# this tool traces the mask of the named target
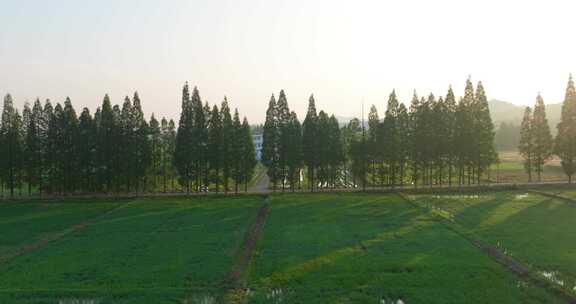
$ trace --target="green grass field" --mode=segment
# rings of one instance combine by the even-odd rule
[[[46,203],[40,204],[36,203],[14,204],[0,204],[0,257],[12,254],[25,244],[40,240],[44,238],[50,237],[73,225],[100,215],[113,208],[118,204],[109,203],[87,204],[79,202],[68,202],[66,203]]]
[[[502,266],[494,262],[462,238],[426,214],[393,195],[386,196],[364,195],[323,195],[295,195],[274,197],[272,209],[266,225],[265,233],[248,275],[249,287],[254,290],[248,303],[376,303],[401,299],[406,303],[554,303],[557,299],[543,291],[527,286]]]
[[[245,232],[261,201],[258,197],[247,198],[205,199],[143,199],[126,202],[91,226],[13,260],[0,268],[0,303],[65,303],[74,299],[91,299],[99,303],[181,303],[183,299],[209,299],[218,297],[220,282],[231,266],[235,253],[243,238]],[[77,205],[77,221],[82,221],[84,211],[90,211],[101,203]],[[5,210],[12,210],[23,206],[16,204],[1,206]],[[26,204],[36,209],[49,208],[43,204]],[[102,204],[101,209],[110,204]]]
[[[564,190],[559,193],[559,194],[573,199],[576,199],[576,190]]]
[[[425,209],[417,208],[395,194],[323,194],[275,194],[266,200],[258,196],[174,198],[87,201],[0,203],[0,303],[102,304],[107,303],[223,303],[231,293],[240,292],[243,303],[388,303],[400,299],[407,303],[563,303],[552,291],[524,281],[481,251]],[[501,242],[515,256],[544,270],[560,272],[556,276],[567,282],[576,276],[570,230],[576,223],[576,206],[521,193],[509,192],[469,197],[437,197],[423,194],[415,197],[422,206],[434,204],[451,212],[473,233],[492,243]],[[233,289],[222,281],[235,263],[246,234],[255,220],[257,212],[264,202],[271,204],[263,232],[241,281],[242,289]],[[34,247],[29,246],[47,238],[53,240]],[[19,257],[13,254],[26,249]]]
[[[471,195],[446,195],[436,196],[426,195],[414,197],[421,204],[428,207],[439,208],[441,212],[450,213],[456,222],[463,225],[467,230],[493,245],[500,247],[513,257],[529,265],[537,272],[555,282],[568,290],[576,291],[576,248],[573,244],[576,221],[576,205],[563,201],[546,197],[531,193],[517,192],[497,192]]]

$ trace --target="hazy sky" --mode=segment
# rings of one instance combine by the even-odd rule
[[[198,86],[203,100],[220,103],[226,94],[232,107],[236,107],[253,122],[262,122],[270,95],[285,88],[289,104],[300,115],[304,115],[309,95],[314,92],[318,108],[340,115],[359,115],[361,99],[383,110],[389,93],[394,87],[403,102],[408,102],[414,89],[420,94],[444,94],[450,83],[460,96],[466,79],[471,74],[473,81],[482,80],[489,97],[526,105],[532,104],[539,90],[548,104],[562,101],[569,72],[576,72],[576,1],[444,1],[273,1],[269,0],[217,1],[155,1],[2,0],[0,6],[0,94],[12,93],[17,106],[39,97],[61,102],[68,95],[79,112],[86,105],[93,111],[107,92],[115,103],[121,103],[124,96],[138,90],[146,113],[154,112],[158,116],[178,117],[182,86],[185,81]]]

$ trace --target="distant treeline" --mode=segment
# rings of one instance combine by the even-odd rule
[[[300,182],[304,180],[308,189],[343,187],[389,187],[410,184],[416,187],[420,185],[465,184],[480,183],[492,164],[498,161],[494,141],[502,149],[518,149],[525,158],[525,166],[531,180],[532,172],[537,172],[539,180],[545,163],[555,153],[562,161],[562,166],[570,182],[576,170],[576,92],[573,81],[570,76],[556,138],[552,138],[543,100],[539,95],[533,113],[530,107],[526,109],[522,126],[502,123],[496,138],[484,87],[480,81],[475,88],[468,78],[463,96],[457,100],[450,87],[445,97],[436,98],[432,93],[426,98],[414,94],[409,108],[399,102],[394,91],[389,96],[387,108],[382,120],[378,114],[376,107],[372,106],[368,114],[367,131],[363,120],[353,119],[341,129],[336,118],[322,111],[317,113],[314,97],[310,96],[308,111],[302,124],[289,108],[285,92],[281,91],[277,102],[274,96],[270,99],[264,126],[263,159],[275,190],[279,183],[283,188],[301,188]]]
[[[375,106],[371,107],[368,117],[368,131],[364,130],[361,123],[356,119],[340,130],[337,120],[322,111],[317,115],[314,98],[310,96],[308,112],[301,126],[295,113],[289,110],[284,92],[280,92],[278,102],[272,97],[268,108],[264,132],[263,159],[273,184],[281,183],[283,187],[287,185],[294,187],[302,168],[306,169],[307,188],[311,189],[342,186],[352,180],[353,186],[391,186],[409,183],[430,185],[456,182],[460,184],[469,183],[479,183],[482,176],[497,158],[494,146],[494,130],[483,85],[479,82],[475,92],[471,80],[467,80],[464,96],[457,102],[451,87],[445,97],[436,98],[432,93],[426,98],[419,98],[415,93],[409,109],[399,102],[394,91],[390,94],[384,119],[380,119]]]
[[[182,90],[182,109],[177,129],[175,123],[164,118],[159,121],[152,115],[148,121],[144,117],[139,96],[136,92],[132,99],[126,97],[122,106],[111,104],[108,94],[93,116],[86,107],[78,117],[68,97],[64,103],[53,106],[49,99],[43,104],[38,100],[31,106],[26,104],[21,114],[14,108],[11,95],[6,95],[0,124],[0,190],[8,189],[11,196],[16,190],[55,194],[110,192],[173,191],[238,191],[242,185],[245,191],[256,167],[255,150],[250,127],[246,118],[241,120],[237,110],[232,114],[225,96],[220,108],[202,102],[198,89],[190,90],[187,83]],[[290,108],[284,91],[270,99],[264,125],[255,127],[263,134],[262,158],[274,189],[302,188],[302,182],[309,189],[344,187],[393,187],[397,185],[479,184],[491,165],[499,159],[495,150],[495,135],[484,87],[480,81],[475,88],[468,78],[463,96],[457,100],[451,87],[445,96],[437,98],[431,94],[426,98],[414,94],[409,107],[399,102],[394,91],[389,96],[386,112],[381,120],[375,105],[370,108],[366,130],[363,120],[353,119],[342,128],[335,116],[322,111],[317,112],[314,97],[310,96],[307,114],[302,124]],[[570,181],[576,170],[576,90],[570,76],[556,138],[551,137],[543,101],[539,95],[534,110],[526,108],[519,139],[517,127],[504,124],[500,126],[499,143],[511,149],[516,145],[525,159],[526,169],[530,176],[534,171],[540,176],[544,164],[554,154],[558,156]]]
[[[112,105],[107,94],[101,105],[92,116],[88,108],[84,108],[78,117],[70,99],[66,99],[63,105],[58,102],[55,106],[48,100],[42,105],[38,99],[31,107],[26,103],[21,115],[14,107],[12,98],[9,94],[5,96],[0,128],[0,186],[13,196],[16,190],[54,194],[111,192],[168,191],[176,190],[175,180],[186,191],[202,191],[211,183],[215,183],[218,191],[220,182],[225,185],[224,191],[230,190],[230,180],[238,187],[241,182],[247,183],[255,167],[254,150],[248,120],[241,122],[237,110],[232,118],[226,98],[219,109],[202,103],[196,87],[191,98],[187,83],[183,89],[182,112],[177,131],[174,121],[163,118],[159,121],[152,115],[148,121],[144,117],[139,96],[136,92],[132,99],[126,97],[122,106]]]

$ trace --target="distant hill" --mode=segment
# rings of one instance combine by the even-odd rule
[[[501,122],[511,123],[517,125],[521,124],[525,106],[518,106],[508,102],[494,99],[489,101],[489,106],[493,122],[497,129]],[[560,102],[555,104],[546,104],[547,117],[552,133],[555,133],[556,127],[560,120],[561,109],[562,105]]]

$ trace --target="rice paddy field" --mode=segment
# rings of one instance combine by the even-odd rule
[[[471,233],[478,236],[483,240],[499,248],[507,254],[528,265],[535,272],[559,287],[572,292],[576,291],[576,246],[572,245],[576,223],[576,203],[540,195],[535,192],[501,192],[455,195],[428,195],[412,196],[416,201],[423,206],[450,218],[464,228],[466,233]],[[564,188],[562,194],[575,192]]]
[[[33,242],[47,235],[40,232],[45,229],[56,230],[60,220],[81,222],[88,216],[84,213],[100,214],[93,224],[22,255],[11,259],[0,265],[0,303],[181,303],[187,299],[191,300],[217,297],[221,280],[232,265],[235,254],[261,200],[258,196],[248,198],[162,199],[146,199],[117,202],[47,203],[22,203],[2,205],[0,219],[2,244],[6,238],[13,246],[2,249],[5,253],[22,243]],[[22,234],[18,231],[22,227],[35,226]],[[60,208],[68,210],[60,213],[53,211]],[[4,233],[5,229],[12,232],[9,237]],[[46,218],[37,222],[35,217]],[[42,211],[47,212],[45,216],[40,215]],[[28,239],[15,241],[21,237]],[[23,213],[30,212],[27,217]]]
[[[518,275],[472,244],[461,233],[471,234],[501,249],[540,273],[543,279],[570,289],[576,284],[576,254],[572,230],[576,223],[576,205],[530,193],[510,191],[460,195],[410,195],[409,201],[396,194],[276,194],[268,196],[150,198],[146,199],[16,202],[0,204],[0,303],[123,303],[435,303],[566,303],[566,299],[553,290]],[[241,267],[242,249],[250,248],[246,268]],[[464,231],[458,231],[446,223],[446,218],[456,222]],[[234,269],[240,275],[232,281],[227,280]],[[251,240],[256,241],[253,247],[245,245]]]

